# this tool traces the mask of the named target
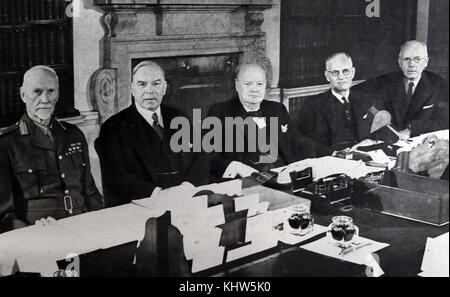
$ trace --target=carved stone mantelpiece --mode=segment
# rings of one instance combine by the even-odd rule
[[[102,68],[97,71],[92,81],[93,93],[103,121],[115,113],[127,107],[131,101],[130,87],[131,79],[132,61],[145,58],[151,58],[240,53],[240,63],[255,60],[265,60],[265,35],[261,28],[264,18],[264,10],[270,8],[273,0],[94,0],[94,4],[100,7],[105,13],[101,20],[106,33],[102,41]]]

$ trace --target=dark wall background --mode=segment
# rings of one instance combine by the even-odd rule
[[[437,73],[444,77],[448,80],[449,76],[449,0],[430,0],[428,35],[428,43],[430,60],[428,69]]]
[[[363,0],[281,0],[281,29],[280,88],[290,88],[326,84],[323,74],[324,68],[324,61],[328,55],[335,52],[342,51],[348,52],[353,58],[357,72],[355,80],[366,79],[398,69],[397,58],[400,45],[405,41],[416,38],[417,14],[417,0],[380,0],[380,18],[370,18],[366,16],[366,8],[369,3]],[[430,0],[428,41],[430,58],[429,69],[438,73],[448,78],[448,0]]]

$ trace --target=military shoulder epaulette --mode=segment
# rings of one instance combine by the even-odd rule
[[[67,129],[64,124],[64,122],[63,122],[57,118],[55,116],[55,121],[59,124],[64,131]]]
[[[19,127],[19,122],[16,123],[6,127],[0,128],[0,136],[2,136],[10,133],[18,129]]]

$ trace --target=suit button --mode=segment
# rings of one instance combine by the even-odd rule
[[[43,188],[42,190],[41,188],[40,193],[43,194],[44,192]]]
[[[66,189],[64,192],[67,196],[70,192],[70,191]]]
[[[58,159],[61,160],[63,159],[62,155],[59,155]]]
[[[33,171],[34,170],[30,169],[29,168],[28,173],[32,173]]]
[[[62,173],[61,175],[61,179],[62,177],[63,179],[66,177],[65,173]]]

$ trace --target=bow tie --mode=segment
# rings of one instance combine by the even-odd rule
[[[249,117],[263,117],[263,115],[261,111],[262,110],[257,110],[259,111],[252,111],[246,112],[246,116]]]

